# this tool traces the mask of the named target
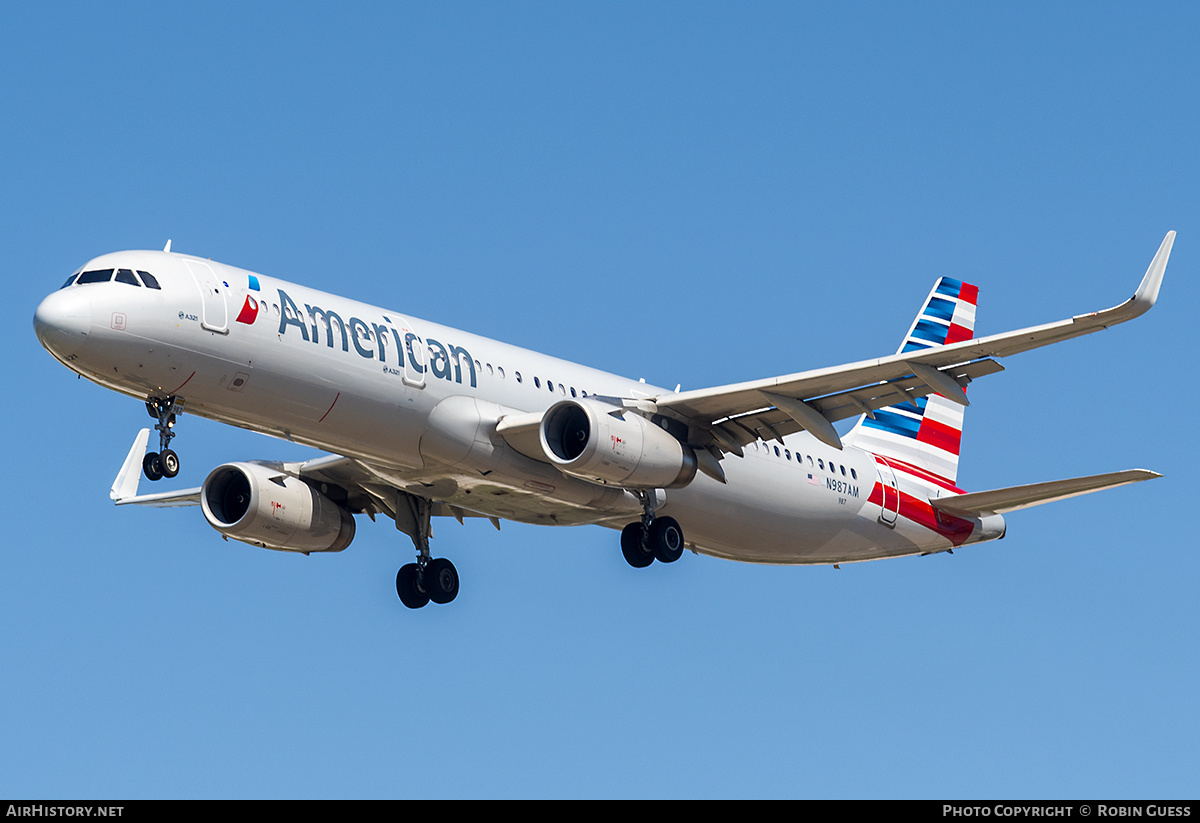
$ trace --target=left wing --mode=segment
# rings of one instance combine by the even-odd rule
[[[269,464],[277,467],[281,473],[297,476],[315,486],[325,483],[339,487],[347,492],[347,505],[353,511],[363,512],[373,519],[376,513],[383,513],[396,520],[398,514],[402,521],[408,517],[405,495],[420,496],[421,486],[380,471],[352,458],[331,455],[304,462]],[[110,497],[116,505],[136,505],[154,507],[200,506],[202,486],[170,492],[139,495],[138,490],[150,430],[144,427],[138,433],[110,491]],[[431,516],[453,516],[461,523],[465,517],[481,517],[486,516],[443,503],[431,502]],[[493,517],[488,518],[499,528],[499,521]],[[404,491],[406,486],[414,486],[412,491]]]
[[[145,455],[150,429],[144,428],[139,431],[129,452],[110,490],[110,497],[116,505],[134,504],[155,507],[172,507],[200,505],[200,487],[171,492],[143,495],[138,495],[138,487],[142,472],[142,461]]]
[[[327,482],[347,490],[350,509],[364,512],[374,520],[375,513],[384,513],[397,522],[397,528],[406,531],[402,524],[411,519],[411,508],[408,504],[407,497],[418,497],[427,500],[438,492],[436,485],[431,487],[353,458],[332,455],[296,465],[296,475],[311,483]],[[429,500],[431,517],[452,516],[461,524],[466,517],[487,517],[499,530],[499,518],[481,514],[445,503]]]
[[[804,428],[828,445],[841,449],[841,441],[830,422],[934,393],[965,405],[961,388],[975,378],[1004,369],[993,358],[1008,356],[1090,333],[1136,318],[1150,309],[1156,301],[1175,236],[1174,230],[1166,235],[1133,297],[1116,307],[1052,323],[851,364],[707,389],[651,397],[654,410],[681,418],[711,438],[711,447],[741,455],[742,447],[758,439],[776,439]]]

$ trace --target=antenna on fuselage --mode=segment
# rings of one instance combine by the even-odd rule
[[[171,243],[172,243],[171,239],[168,239],[163,249],[164,252],[168,252],[168,254],[171,250]]]

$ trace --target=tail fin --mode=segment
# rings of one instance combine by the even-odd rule
[[[956,482],[964,407],[935,394],[876,410],[873,415],[863,416],[842,440],[846,444],[872,452],[884,458],[924,470],[952,483]],[[899,349],[901,353],[967,340],[973,336],[978,288],[943,276],[937,281]]]

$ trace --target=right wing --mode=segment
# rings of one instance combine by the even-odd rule
[[[677,417],[711,438],[711,446],[723,452],[741,453],[742,447],[758,439],[776,439],[804,428],[827,444],[841,449],[840,439],[830,422],[934,393],[965,404],[961,388],[976,377],[1003,370],[993,358],[1004,357],[1081,336],[1136,318],[1151,308],[1156,301],[1175,236],[1173,230],[1166,235],[1133,297],[1118,306],[1052,323],[856,363],[713,388],[661,395],[650,399],[651,410]]]

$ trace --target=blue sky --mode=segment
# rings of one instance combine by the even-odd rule
[[[1200,770],[1198,714],[1195,390],[1184,362],[1196,348],[1200,12],[1194,4],[583,3],[139,4],[13,4],[0,25],[2,247],[9,274],[3,426],[9,492],[0,499],[10,536],[0,548],[0,797],[1196,797]],[[453,606],[409,612],[396,599],[393,576],[412,546],[386,522],[361,521],[355,544],[339,556],[289,556],[220,540],[196,510],[114,510],[106,492],[146,412],[140,405],[73,376],[39,347],[30,325],[36,303],[89,257],[124,248],[173,248],[355,297],[662,385],[695,388],[891,354],[934,278],[945,274],[980,285],[979,334],[1056,320],[1125,300],[1168,229],[1180,232],[1157,308],[1134,324],[1014,358],[972,388],[959,482],[978,489],[1142,466],[1164,479],[1011,515],[1005,540],[945,555],[829,568],[758,567],[694,556],[638,572],[623,563],[613,531],[438,523],[433,548],[459,566],[463,590]],[[185,416],[177,439],[186,487],[224,460],[313,455],[293,445]]]

